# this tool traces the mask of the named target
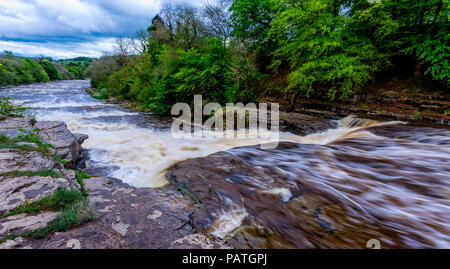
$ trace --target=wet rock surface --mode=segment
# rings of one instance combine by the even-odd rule
[[[74,167],[77,161],[80,156],[81,149],[81,145],[88,137],[87,135],[79,134],[74,134],[68,130],[66,124],[63,122],[39,122],[35,124],[34,128],[39,129],[39,133],[44,143],[52,144],[55,148],[58,155],[64,160],[68,161],[66,165],[68,167]]]
[[[51,144],[55,148],[42,148],[38,144],[29,142],[17,142],[12,145],[6,143],[4,148],[0,149],[0,216],[4,216],[20,206],[38,201],[47,196],[51,195],[60,189],[81,189],[80,185],[76,181],[75,171],[66,169],[62,164],[56,160],[53,154],[60,154],[61,159],[67,160],[68,167],[75,163],[82,149],[81,144],[87,137],[83,135],[75,135],[71,133],[63,122],[41,122],[35,123],[31,118],[8,118],[0,122],[0,133],[12,138],[16,137],[26,131],[39,130],[38,133],[43,143]],[[39,212],[32,214],[25,213],[0,218],[0,238],[10,234],[20,234],[43,228],[56,219],[59,212]],[[23,237],[1,243],[0,248],[11,248],[21,246],[26,241]],[[53,173],[53,177],[35,175],[40,173]]]
[[[40,126],[45,142],[57,145],[55,152],[64,156],[68,167],[83,168],[83,160],[99,161],[90,167],[90,174],[100,174],[105,176],[85,180],[85,186],[97,215],[95,220],[67,232],[50,234],[42,239],[17,238],[0,244],[0,248],[226,248],[231,246],[237,248],[365,248],[368,239],[380,238],[382,247],[448,247],[448,184],[448,136],[445,130],[402,129],[397,126],[392,131],[388,127],[360,133],[351,131],[345,139],[314,145],[282,142],[277,150],[260,150],[258,146],[242,147],[216,153],[202,158],[188,159],[170,168],[166,176],[174,184],[159,189],[135,188],[107,176],[119,177],[130,183],[135,180],[152,178],[153,172],[135,177],[133,172],[147,169],[153,159],[142,156],[151,149],[156,148],[150,155],[172,160],[181,160],[178,155],[195,157],[207,155],[182,155],[184,151],[195,152],[200,148],[186,146],[180,151],[174,150],[179,142],[165,144],[172,118],[164,119],[103,104],[82,93],[89,83],[77,81],[32,85],[32,97],[28,86],[9,89],[7,94],[24,101],[46,122],[34,124],[30,119],[18,118],[0,122],[0,132],[12,137],[19,133],[19,128],[30,130]],[[281,113],[281,130],[303,135],[320,132],[336,126],[335,120],[343,117],[343,111],[327,112],[321,107],[310,107],[293,113]],[[10,155],[18,153],[7,151],[5,160],[24,158],[22,163],[9,162],[16,168],[38,157],[22,153],[22,157]],[[72,130],[90,135],[89,148],[91,159],[80,146],[87,137],[81,134],[71,134],[62,121],[66,121]],[[74,184],[74,173],[61,168],[59,164],[55,166],[70,186]],[[33,193],[45,192],[46,187],[40,188],[35,181]],[[23,177],[21,188],[26,188],[31,177]],[[19,203],[13,196],[2,205]],[[39,182],[53,183],[52,178],[40,178]],[[137,159],[145,165],[136,169]],[[29,167],[39,169],[39,161]],[[112,170],[123,171],[119,174],[111,174]],[[37,147],[24,141],[24,146]],[[219,234],[225,239],[219,239],[212,234]]]
[[[326,116],[323,115],[317,116],[294,112],[280,112],[280,130],[286,132],[290,132],[302,136],[325,131],[337,127],[337,122],[331,119],[338,119],[339,117],[332,115],[327,114]]]
[[[224,242],[212,236],[197,233],[191,224],[196,205],[192,200],[170,187],[157,189],[147,188],[134,188],[117,179],[105,177],[94,177],[84,180],[84,186],[89,196],[89,201],[96,213],[96,219],[66,232],[50,234],[41,239],[17,238],[3,242],[0,248],[33,248],[50,249],[85,248],[89,249],[124,248],[230,248]],[[89,137],[83,134],[71,133],[64,122],[51,121],[34,123],[30,118],[10,118],[0,122],[0,132],[12,138],[20,134],[22,129],[27,131],[38,130],[43,143],[51,144],[55,147],[50,149],[51,153],[39,151],[39,147],[36,143],[20,142],[16,144],[26,148],[0,149],[0,189],[0,215],[7,214],[21,205],[37,201],[61,188],[81,188],[76,181],[75,171],[64,168],[51,154],[56,154],[66,161],[67,168],[84,166],[80,160],[87,160],[87,153],[80,145]],[[41,212],[37,214],[20,214],[0,219],[0,237],[13,233],[17,234],[42,228],[54,220],[60,212]],[[35,176],[19,176],[14,172],[37,172],[51,170],[60,173],[62,178]]]
[[[8,118],[2,121],[0,121],[0,133],[1,133],[8,136],[9,137],[14,137],[21,132],[18,129],[31,130],[33,126],[33,122],[31,118],[23,117],[25,118]]]
[[[199,201],[202,206],[197,209],[192,222],[197,231],[213,233],[224,231],[226,242],[236,248],[365,248],[368,241],[372,239],[380,240],[383,248],[444,248],[449,244],[441,240],[443,234],[448,234],[448,200],[446,196],[450,172],[448,165],[448,130],[427,127],[423,133],[421,127],[395,123],[358,129],[350,129],[349,133],[323,145],[303,144],[283,142],[275,149],[262,149],[258,146],[241,147],[213,154],[207,157],[190,159],[176,164],[170,168],[166,176],[168,180]],[[225,230],[223,223],[233,219],[235,224]],[[376,141],[373,137],[374,133],[380,137]],[[363,121],[363,125],[375,122]],[[410,150],[416,153],[410,156]]]

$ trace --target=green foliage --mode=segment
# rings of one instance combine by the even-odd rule
[[[0,97],[0,116],[22,116],[26,109],[21,105],[13,103],[11,98],[7,97]]]
[[[91,177],[86,173],[81,171],[76,171],[76,179],[79,184],[81,188],[81,192],[83,196],[84,197],[88,197],[88,194],[84,186],[84,179],[87,179]]]
[[[35,143],[38,147],[43,148],[54,148],[54,146],[50,144],[44,143],[43,143],[39,133],[40,130],[38,128],[31,130],[27,130],[20,128],[19,127],[19,132],[20,132],[16,137],[12,139],[12,142],[16,143],[21,142],[26,142]]]
[[[50,80],[47,74],[41,65],[35,61],[27,58],[24,59],[24,60],[27,66],[27,68],[32,75],[32,80],[29,81],[31,82],[46,82]]]
[[[63,176],[59,173],[52,170],[43,170],[39,171],[11,171],[6,173],[0,174],[0,176],[5,177],[13,177],[32,176],[50,177],[57,178],[62,178]]]
[[[19,145],[16,143],[21,142],[27,142],[29,141],[24,141],[16,137],[14,138],[10,138],[6,135],[0,134],[0,148],[15,149],[27,152],[38,152],[46,156],[51,156],[50,149],[55,147],[49,144],[38,143],[38,146],[24,145]]]
[[[56,68],[50,61],[46,60],[42,60],[41,59],[40,64],[44,69],[51,81],[52,80],[60,80],[62,79],[61,75]]]
[[[75,74],[74,74],[68,70],[64,64],[57,62],[52,62],[52,63],[58,73],[61,80],[71,80],[75,79]]]
[[[109,94],[106,88],[101,88],[99,89],[93,89],[88,91],[89,94],[94,98],[98,100],[103,100],[108,99],[109,95]]]
[[[227,102],[231,97],[230,91],[233,85],[230,69],[230,61],[229,50],[225,48],[220,39],[212,39],[205,41],[207,45],[201,48],[184,50],[151,43],[149,51],[141,55],[138,59],[117,72],[109,76],[105,82],[101,83],[99,87],[106,87],[110,95],[122,98],[126,98],[136,101],[144,107],[160,114],[168,113],[173,105],[178,102],[192,102],[194,94],[202,94],[205,101],[217,102],[222,104]],[[104,94],[98,94],[101,98]]]
[[[445,81],[450,86],[450,67],[449,63],[450,55],[450,36],[449,32],[450,24],[449,19],[450,5],[448,0],[421,0],[417,1],[388,1],[387,6],[397,17],[402,33],[399,38],[402,41],[404,49],[402,52],[416,56],[420,63],[425,64],[426,68],[425,74],[431,75],[434,79]]]
[[[263,94],[286,92],[306,98],[313,96],[333,100],[350,97],[375,80],[376,76],[387,70],[399,73],[406,64],[398,62],[415,60],[418,66],[425,66],[425,79],[433,79],[448,85],[449,69],[448,0],[386,0],[378,1],[356,0],[234,0],[229,9],[231,14],[224,12],[201,12],[196,8],[188,6],[165,9],[152,20],[152,24],[143,35],[141,40],[145,46],[139,55],[129,55],[127,47],[121,47],[122,54],[104,57],[91,64],[89,70],[94,97],[101,99],[111,96],[130,100],[143,109],[166,115],[176,102],[192,103],[194,94],[202,94],[205,102],[256,102]],[[232,29],[231,37],[220,35],[227,29]],[[288,100],[294,104],[296,100]]]
[[[237,37],[251,43],[252,46],[264,45],[268,40],[268,35],[271,22],[275,16],[275,9],[271,0],[235,0],[229,9],[232,11],[231,19],[234,25],[232,34]]]
[[[363,34],[358,27],[352,24],[358,15],[348,16],[335,13],[334,1],[315,0],[304,2],[279,0],[280,10],[272,24],[271,34],[282,40],[280,48],[274,54],[281,58],[285,58],[289,61],[293,71],[289,76],[289,89],[298,89],[308,97],[317,87],[327,86],[329,90],[329,98],[333,100],[337,93],[341,98],[355,93],[366,83],[373,78],[373,74],[389,65],[387,55],[383,54],[373,43],[371,39]]]
[[[105,82],[109,76],[122,69],[124,67],[120,65],[119,66],[118,57],[114,56],[106,56],[94,61],[93,61],[86,71],[87,76],[91,77],[91,87],[96,88],[101,88],[101,84]]]
[[[67,231],[84,223],[94,219],[95,217],[95,213],[90,204],[86,199],[80,199],[65,207],[63,211],[59,214],[55,222],[52,223],[47,227],[37,231],[32,234],[31,233],[31,237],[42,237],[51,232],[62,232]]]
[[[72,189],[59,189],[54,193],[45,197],[38,201],[24,204],[4,215],[0,216],[0,219],[6,218],[10,216],[26,213],[35,213],[43,211],[59,211],[72,204],[77,201],[82,200],[83,198],[80,192],[76,190]]]
[[[65,73],[68,79],[84,79],[86,76],[87,69],[88,69],[90,65],[94,60],[93,58],[85,57],[77,57],[75,58],[67,59],[58,61],[58,63],[61,67],[65,67],[66,70],[67,71],[61,71],[59,72]],[[71,74],[66,73],[66,72],[70,72]],[[63,75],[63,79],[65,79],[64,77]]]
[[[47,82],[51,80],[68,79],[74,79],[75,75],[65,69],[63,65],[55,62],[50,62],[48,58],[37,59],[33,59],[17,57],[11,54],[0,55],[0,86],[26,84],[38,82]]]
[[[82,69],[78,66],[67,66],[66,69],[73,74],[76,79],[81,79],[83,78],[83,74]]]

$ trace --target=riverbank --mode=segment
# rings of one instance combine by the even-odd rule
[[[388,80],[373,84],[362,94],[356,94],[353,98],[331,102],[327,98],[317,99],[304,99],[298,98],[295,105],[291,104],[285,96],[266,96],[261,98],[260,102],[274,102],[280,104],[280,130],[288,131],[298,135],[306,135],[335,127],[328,120],[338,120],[352,114],[367,118],[386,120],[396,120],[414,122],[420,124],[433,124],[450,125],[450,94],[444,91],[432,91],[422,86],[412,79],[398,79],[396,80]],[[108,97],[93,89],[88,89],[87,93],[93,97],[105,102],[119,105],[124,108],[147,113],[152,113],[149,109],[142,107],[138,104],[129,100],[112,97]]]
[[[0,152],[0,191],[4,195],[0,202],[0,249],[9,248],[93,248],[97,249],[116,248],[227,248],[226,244],[205,234],[197,234],[191,225],[191,216],[196,205],[193,201],[185,197],[179,191],[169,188],[154,189],[148,188],[134,188],[117,179],[102,177],[90,177],[72,169],[83,166],[84,159],[81,145],[88,137],[84,135],[71,133],[63,122],[35,122],[30,118],[13,117],[0,121],[0,133],[3,137]],[[64,195],[60,199],[67,200],[67,194],[77,197],[75,202],[77,207],[72,203],[66,208],[48,207],[48,200],[60,196],[62,191]],[[51,228],[61,223],[68,210],[72,215],[73,221],[55,229]],[[80,202],[84,207],[78,208]]]
[[[0,191],[2,195],[0,202],[0,248],[7,248],[15,245],[25,237],[30,238],[44,236],[51,233],[68,229],[90,220],[93,216],[92,210],[85,198],[85,191],[81,176],[74,169],[84,161],[84,153],[81,145],[88,137],[82,134],[73,134],[68,130],[63,122],[36,122],[33,118],[21,117],[9,117],[0,121]]]
[[[266,96],[262,101],[268,101],[277,102],[285,109],[314,116],[329,118],[341,118],[351,114],[355,114],[364,117],[374,118],[388,120],[398,120],[422,123],[435,123],[445,125],[450,125],[450,94],[445,87],[441,87],[441,90],[432,90],[433,86],[427,85],[423,85],[419,78],[402,78],[384,79],[380,78],[378,81],[371,84],[360,94],[356,94],[351,98],[346,98],[342,100],[329,101],[326,95],[319,98],[304,98],[298,97],[294,105],[292,102],[293,97],[280,96]]]
[[[60,122],[57,129],[69,129],[73,132],[86,134],[90,137],[82,143],[89,153],[86,157],[86,171],[76,162],[76,167],[90,173],[91,177],[75,171],[76,179],[82,179],[84,189],[77,192],[86,195],[95,217],[82,225],[75,225],[69,230],[56,232],[53,220],[43,231],[52,231],[42,238],[30,238],[30,233],[18,237],[8,236],[3,247],[16,248],[263,248],[365,248],[368,239],[380,238],[382,248],[433,247],[445,247],[448,206],[445,192],[448,188],[448,146],[449,129],[445,126],[432,127],[395,121],[360,119],[340,116],[327,112],[320,116],[285,112],[281,114],[281,129],[300,135],[281,132],[279,148],[264,150],[259,147],[261,140],[227,139],[173,139],[170,130],[171,118],[155,116],[149,113],[138,113],[93,99],[85,91],[88,81],[64,81],[5,89],[1,94],[23,102],[28,112],[35,115],[37,122],[31,120],[31,127],[53,125],[45,122]],[[49,150],[58,149],[58,144],[50,146],[38,141],[34,134],[20,136],[22,140],[15,139],[19,129],[17,124],[6,145],[16,147],[23,139],[35,141]],[[7,175],[34,176],[57,176],[49,171],[19,171]],[[62,208],[47,207],[49,212],[58,214]],[[56,158],[56,162],[63,162],[63,158]],[[60,149],[60,155],[68,151]]]

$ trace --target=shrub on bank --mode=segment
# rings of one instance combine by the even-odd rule
[[[53,64],[47,60],[42,60],[41,59],[40,64],[48,75],[51,81],[52,80],[61,80],[62,78],[61,74],[59,73],[54,64]]]
[[[31,59],[27,58],[17,57],[12,54],[7,52],[0,56],[0,87],[11,85],[27,84],[45,82],[56,80],[65,80],[82,79],[84,76],[82,68],[78,66],[65,66],[64,62],[55,62],[48,58]]]

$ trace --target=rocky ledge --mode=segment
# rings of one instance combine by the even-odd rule
[[[43,122],[35,123],[31,118],[9,118],[0,122],[0,134],[4,137],[0,145],[0,193],[2,193],[0,200],[0,215],[5,214],[26,202],[34,202],[45,196],[50,194],[60,188],[70,187],[80,189],[80,185],[75,180],[75,171],[71,170],[78,162],[81,152],[81,145],[87,137],[86,135],[76,135],[71,133],[63,122]],[[32,135],[39,133],[40,136],[39,143],[31,142]],[[38,174],[45,174],[45,172],[54,176],[41,176]],[[42,147],[43,144],[54,145],[51,147]],[[53,175],[60,175],[61,179],[57,177]],[[0,231],[0,236],[4,234]],[[4,223],[3,219],[0,223]],[[18,137],[19,139],[13,140]]]
[[[2,242],[16,234],[29,233],[44,228],[57,219],[58,212],[42,210],[33,210],[26,205],[36,205],[45,198],[62,189],[68,189],[76,191],[80,191],[82,187],[77,183],[75,170],[70,170],[78,164],[82,150],[81,145],[88,136],[79,134],[72,134],[63,122],[35,122],[29,118],[9,118],[0,122],[0,133],[1,137],[0,150],[0,207],[0,248],[8,248],[13,247],[18,239]]]
[[[57,249],[74,248],[102,249],[107,248],[229,248],[223,241],[205,234],[196,232],[192,225],[192,216],[197,205],[193,201],[174,189],[168,188],[155,189],[133,188],[117,179],[101,177],[80,177],[78,172],[72,170],[82,166],[87,154],[81,145],[88,137],[84,135],[71,133],[63,122],[35,122],[29,118],[9,118],[0,122],[0,213],[0,249],[23,248]],[[83,203],[76,202],[59,209],[58,204],[62,204],[75,195],[77,198],[84,194],[87,207]],[[71,213],[75,218],[75,222],[66,215]]]
[[[185,189],[176,184],[163,188],[134,188],[117,179],[102,177],[90,177],[75,170],[82,168],[88,153],[80,146],[88,137],[82,134],[72,134],[63,122],[36,122],[28,118],[9,118],[0,122],[0,194],[0,248],[31,249],[63,249],[72,248],[95,249],[139,248],[150,249],[162,248],[183,249],[201,249],[241,247],[249,247],[246,243],[223,240],[211,235],[209,229],[203,229],[203,222],[211,221],[205,213],[205,205],[201,204]],[[292,114],[282,113],[280,126],[282,130],[304,135],[325,130],[335,126],[331,119],[303,114]],[[61,203],[71,197],[59,197],[61,190],[71,190],[84,195],[82,206],[77,201],[62,208],[47,206],[54,199]],[[246,231],[242,240],[247,242],[259,240],[261,231]],[[286,245],[274,237],[270,244],[278,248]],[[174,166],[167,175],[171,181],[180,166]],[[72,214],[75,221],[67,223],[67,214]],[[212,156],[204,159],[216,159]],[[260,244],[252,247],[262,247]]]

